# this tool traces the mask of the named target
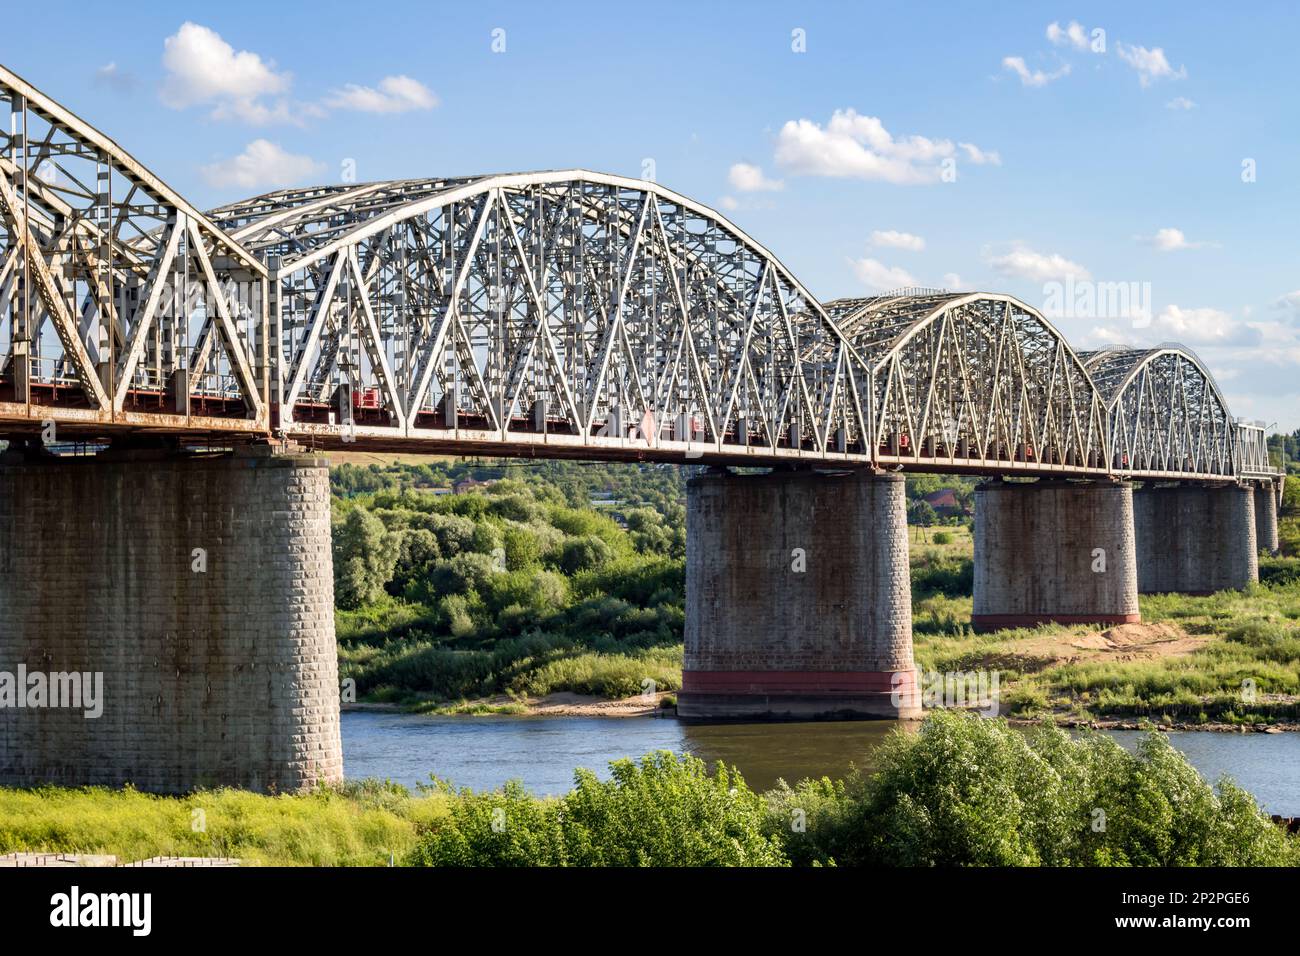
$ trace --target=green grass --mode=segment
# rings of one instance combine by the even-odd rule
[[[416,713],[444,716],[463,716],[524,715],[529,712],[527,705],[521,702],[493,703],[481,700],[470,701],[462,700],[456,703],[446,704],[430,703],[417,705],[412,708]]]
[[[591,652],[552,660],[521,675],[513,684],[513,690],[533,696],[542,696],[560,691],[594,695],[615,699],[628,697],[643,691],[645,680],[651,680],[658,691],[674,691],[680,689],[683,651],[681,647],[652,649],[636,654],[602,654]]]
[[[116,855],[121,863],[162,855],[237,857],[249,865],[386,866],[391,855],[399,860],[415,846],[417,824],[429,824],[447,811],[445,798],[436,794],[414,799],[401,787],[368,782],[304,795],[265,796],[229,789],[199,792],[185,797],[160,797],[130,790],[41,788],[32,790],[0,789],[0,854],[15,851],[70,852]],[[200,818],[207,830],[195,829]]]

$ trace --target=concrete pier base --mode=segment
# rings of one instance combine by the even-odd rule
[[[1207,594],[1230,589],[1241,589],[1258,580],[1258,556],[1256,544],[1255,492],[1249,487],[1234,485],[1147,485],[1133,495],[1138,551],[1138,582],[1141,593],[1170,593]]]
[[[1256,543],[1258,550],[1271,555],[1277,553],[1279,549],[1278,502],[1276,487],[1271,483],[1255,484],[1253,505],[1255,517]]]
[[[910,582],[903,479],[899,476],[829,475],[799,472],[749,476],[709,474],[688,482],[687,592],[683,686],[678,698],[678,715],[695,720],[782,720],[916,717],[921,713],[912,653]]]
[[[219,457],[182,457],[155,452],[109,453],[95,458],[0,458],[0,705],[0,785],[133,785],[142,790],[172,793],[219,785],[285,793],[342,777],[333,603],[328,475],[324,458],[272,455],[262,448]],[[51,675],[45,706],[33,706],[32,674]],[[12,688],[21,671],[25,707],[5,698],[5,673]],[[65,676],[61,701],[52,693],[57,674],[80,675],[79,695]]]
[[[1133,516],[1133,488],[1118,482],[1074,482],[1041,480],[1034,483],[991,481],[976,488],[973,625],[978,630],[1033,626],[1046,622],[1122,624],[1140,621]]]

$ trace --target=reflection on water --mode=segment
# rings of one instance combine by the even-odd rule
[[[920,723],[889,721],[854,721],[760,724],[680,725],[683,749],[712,764],[717,761],[739,768],[752,789],[769,790],[781,777],[792,785],[806,777],[844,777],[853,765],[863,770],[873,770],[872,754],[895,727],[916,728]]]
[[[691,753],[711,764],[719,760],[739,768],[752,788],[764,791],[782,777],[792,784],[805,777],[843,776],[853,764],[865,770],[873,769],[872,754],[892,728],[917,726],[884,721],[765,724],[688,725],[667,719],[558,717],[429,717],[393,713],[347,712],[341,715],[346,776],[386,778],[411,786],[427,781],[431,773],[476,790],[492,789],[515,777],[536,794],[561,794],[573,787],[573,770],[584,766],[607,778],[609,761],[662,749]],[[1300,734],[1237,734],[1185,732],[1170,734],[1170,739],[1211,782],[1227,772],[1273,813],[1300,816]],[[1126,747],[1136,746],[1140,732],[1119,731],[1109,734]]]

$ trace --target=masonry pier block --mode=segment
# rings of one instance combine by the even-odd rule
[[[1047,622],[1117,624],[1139,622],[1137,576],[1132,485],[1113,481],[1083,482],[1041,480],[1032,482],[986,482],[975,489],[974,579],[972,625],[979,630],[1032,626]]]
[[[1233,484],[1211,485],[1148,485],[1134,493],[1134,510],[1138,549],[1138,580],[1141,593],[1172,593],[1207,594],[1230,589],[1241,589],[1258,580],[1258,557],[1256,541],[1255,493],[1251,487]]]
[[[19,673],[103,675],[97,717],[81,706],[0,707],[0,785],[133,785],[144,791],[176,793],[199,787],[231,786],[266,792],[296,791],[342,778],[327,461],[317,457],[274,454],[264,446],[221,456],[181,456],[152,452],[110,452],[97,456],[0,459],[0,672]]]
[[[1276,554],[1279,549],[1278,502],[1276,487],[1270,482],[1254,485],[1253,504],[1255,517],[1256,543],[1258,549],[1269,554]]]
[[[782,720],[916,717],[920,714],[912,649],[910,578],[903,478],[856,473],[775,472],[763,475],[706,474],[687,483],[687,584],[683,686],[677,702],[680,717],[701,720]]]

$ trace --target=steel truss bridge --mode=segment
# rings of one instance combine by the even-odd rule
[[[1234,420],[1208,368],[1182,345],[1077,353],[1037,310],[1007,294],[924,292],[820,302],[765,248],[717,213],[653,182],[577,170],[284,189],[202,214],[110,139],[1,66],[0,94],[11,115],[0,138],[0,435],[22,439],[53,421],[60,437],[97,441],[150,434],[206,445],[282,437],[324,448],[763,465],[868,466],[925,471],[1215,481],[1273,477],[1261,425]]]

